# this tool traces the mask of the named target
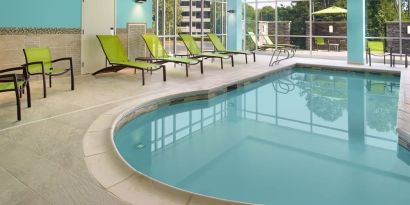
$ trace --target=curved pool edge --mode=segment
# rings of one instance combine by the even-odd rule
[[[137,99],[123,104],[104,113],[97,118],[87,131],[83,139],[83,145],[84,155],[87,167],[90,172],[102,186],[119,198],[131,203],[137,203],[143,200],[147,203],[154,204],[168,203],[169,204],[189,204],[193,200],[213,200],[204,204],[246,204],[244,203],[214,198],[216,197],[206,196],[177,188],[154,179],[141,173],[130,166],[122,157],[114,145],[114,134],[122,125],[142,114],[154,110],[160,106],[177,102],[202,99],[211,98],[221,92],[226,92],[230,86],[234,86],[239,87],[269,75],[276,72],[302,64],[293,64],[257,75],[237,81],[233,83],[221,84],[208,89],[195,90],[184,92],[170,93],[166,93],[161,96],[149,96],[143,100]],[[400,76],[407,76],[406,81],[401,80],[401,92],[398,112],[402,111],[408,115],[410,108],[409,104],[410,100],[406,101],[410,96],[406,96],[406,92],[410,91],[410,71],[403,71]],[[370,71],[394,73],[400,73],[400,71],[385,70],[377,69],[368,69],[361,67],[351,69],[361,71]],[[349,68],[332,66],[333,69],[349,70]],[[100,140],[105,140],[105,143],[95,141],[96,137]],[[397,121],[399,121],[403,115],[399,113]],[[407,116],[407,123],[410,123],[410,118]],[[398,125],[398,130],[403,129]],[[95,150],[90,152],[90,147]],[[318,65],[308,65],[316,67]]]
[[[250,77],[241,79],[233,82],[223,82],[207,89],[200,89],[183,92],[167,93],[160,95],[148,96],[144,96],[144,99],[138,99],[125,103],[102,114],[94,121],[85,134],[83,140],[83,148],[85,161],[89,171],[94,177],[105,189],[121,199],[130,203],[141,203],[141,200],[148,204],[171,204],[181,204],[244,204],[248,203],[226,200],[187,191],[167,184],[152,178],[136,170],[124,160],[116,148],[114,142],[114,133],[125,124],[136,117],[142,114],[153,110],[161,106],[176,103],[183,101],[191,101],[203,99],[208,99],[232,89],[243,86],[269,76],[274,73],[294,67],[296,64],[292,64],[263,72]]]
[[[173,102],[168,102],[168,97],[172,100],[181,97],[188,98],[188,100],[184,100],[184,102],[199,100],[196,96],[199,95],[206,95],[209,97],[199,98],[202,99],[210,99],[215,96],[214,93],[202,93],[192,94],[191,92],[182,93],[183,96],[178,95],[178,97],[172,97],[174,95],[164,97],[167,99],[155,99],[145,103],[139,106],[132,107],[125,111],[120,114],[114,121],[110,130],[110,142],[114,149],[114,151],[117,156],[127,167],[129,169],[141,176],[154,182],[165,187],[187,194],[198,197],[202,197],[211,200],[215,200],[221,203],[235,204],[239,205],[252,204],[250,203],[242,202],[224,199],[197,193],[185,190],[163,182],[143,173],[136,169],[132,166],[123,158],[121,154],[118,150],[115,144],[114,140],[115,136],[114,136],[118,129],[119,129],[130,121],[143,114],[154,110],[169,103],[169,104],[173,104]],[[180,100],[175,100],[176,102],[180,102]]]

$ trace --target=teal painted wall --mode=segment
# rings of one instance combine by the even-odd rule
[[[81,0],[8,0],[1,3],[0,12],[0,27],[19,27],[58,28],[81,28]],[[147,0],[147,3],[139,4],[135,3],[135,0],[117,0],[117,27],[122,28],[126,27],[127,22],[146,22],[149,29],[152,27],[152,0]]]
[[[227,27],[228,27],[227,31],[228,49],[233,50],[241,50],[242,48],[242,35],[243,37],[242,30],[242,1],[234,0],[228,0],[227,4],[227,9],[230,10],[235,10],[235,13],[227,13]]]
[[[347,0],[347,8],[348,12],[347,17],[347,23],[348,55],[348,63],[355,64],[364,64],[365,34],[365,7],[364,9],[365,4],[365,0]]]
[[[147,23],[147,27],[152,29],[152,0],[147,0],[147,2],[143,3],[135,3],[135,0],[117,0],[116,5],[116,9],[117,17],[116,21],[117,25],[117,28],[126,28],[128,22],[143,22]]]
[[[81,0],[4,0],[1,2],[0,13],[0,27],[32,27],[47,28],[51,27],[62,28],[80,28],[81,24]]]

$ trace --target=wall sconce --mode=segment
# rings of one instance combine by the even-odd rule
[[[235,10],[231,9],[232,10],[228,10],[227,12],[233,14],[235,13]]]
[[[135,0],[136,3],[145,3],[147,1],[145,0]]]
[[[329,33],[333,33],[333,25],[329,25]]]
[[[407,34],[410,34],[410,26],[407,26]]]

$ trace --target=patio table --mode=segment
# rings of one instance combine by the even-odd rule
[[[405,68],[409,67],[408,66],[408,56],[407,52],[404,54],[396,53],[392,53],[391,51],[390,56],[390,67],[395,67],[396,58],[397,57],[395,56],[400,57],[404,56],[405,58]]]
[[[339,52],[339,44],[337,43],[328,43],[328,50],[329,52],[332,45],[335,49],[335,51]]]

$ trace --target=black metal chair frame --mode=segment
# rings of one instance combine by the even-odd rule
[[[0,90],[0,92],[7,92],[14,91],[16,96],[17,112],[17,118],[19,122],[21,119],[21,105],[20,98],[22,97],[22,93],[24,93],[24,90],[27,89],[27,104],[30,109],[31,105],[31,94],[29,81],[29,77],[27,73],[26,67],[22,66],[21,67],[17,67],[0,70],[0,73],[4,73],[18,71],[23,71],[23,74],[15,74],[17,73],[9,74],[4,74],[0,75],[0,82],[8,82],[6,83],[13,82],[14,84],[14,89],[2,90]],[[17,82],[21,80],[25,81],[21,87],[19,87]]]
[[[146,61],[151,63],[160,64],[163,66],[166,66],[162,64],[168,63],[181,64],[185,64],[186,76],[186,77],[190,76],[188,75],[188,71],[190,67],[190,65],[195,65],[199,63],[200,63],[200,66],[201,74],[203,74],[203,63],[202,59],[197,59],[198,61],[198,63],[192,64],[186,63],[179,61],[169,60],[157,58],[154,58],[151,53],[150,56],[151,57],[139,57],[135,58],[135,60]],[[175,57],[180,56],[188,56],[186,55],[174,55]],[[150,71],[152,75],[152,71],[156,69],[151,69],[146,71]]]
[[[51,61],[51,64],[61,61],[69,61],[69,68],[66,68],[64,72],[58,73],[46,73],[44,67],[44,62],[40,61],[27,63],[27,59],[28,59],[26,54],[25,49],[23,49],[26,61],[26,64],[22,65],[23,66],[27,67],[27,70],[28,75],[42,75],[43,85],[43,97],[45,98],[47,97],[46,84],[46,75],[49,76],[49,86],[51,89],[52,85],[52,76],[60,76],[70,71],[71,77],[71,90],[75,90],[74,81],[74,75],[72,59],[71,57],[68,57],[56,59]],[[30,65],[35,65],[37,64],[41,65],[42,71],[41,73],[30,73],[29,69],[28,68]],[[53,67],[51,67],[50,70],[53,70]]]
[[[171,63],[178,64],[185,64],[186,76],[187,77],[189,76],[188,71],[188,70],[190,67],[190,65],[195,65],[199,63],[200,63],[201,74],[203,74],[203,60],[198,58],[195,59],[198,60],[198,63],[192,64],[187,63],[175,60],[170,60],[158,58],[154,58],[150,49],[148,49],[151,57],[148,58],[144,57],[138,57],[134,59],[137,60],[144,60],[153,63],[163,64],[171,62]],[[173,56],[177,57],[179,56],[182,57],[190,57],[187,55],[176,54]],[[148,42],[147,42],[144,37],[143,39],[147,46],[148,44]],[[151,69],[151,73],[152,75],[152,71]]]
[[[215,51],[211,51],[213,52],[221,54],[227,54],[233,57],[233,55],[240,54],[241,54],[245,55],[245,59],[247,65],[248,63],[248,55],[253,55],[253,59],[255,63],[256,61],[256,56],[255,51],[251,51],[247,52],[243,51],[223,51],[213,50]]]
[[[113,72],[117,72],[126,68],[134,69],[135,72],[135,74],[137,69],[142,71],[142,85],[145,85],[145,76],[144,71],[151,71],[151,74],[153,70],[154,71],[161,69],[163,69],[163,80],[165,83],[166,79],[166,69],[165,65],[157,65],[160,67],[147,69],[145,68],[140,68],[140,67],[123,64],[111,63],[107,57],[106,59],[106,67],[97,71],[91,74],[93,75],[93,76],[98,74],[105,73]]]
[[[135,73],[137,69],[142,71],[142,85],[145,85],[145,76],[144,71],[153,71],[158,70],[162,68],[163,70],[163,80],[165,83],[166,79],[166,69],[165,65],[157,65],[160,67],[148,69],[135,66],[128,65],[124,64],[111,63],[107,56],[106,52],[100,40],[101,39],[98,39],[105,56],[106,56],[106,60],[105,65],[106,67],[99,70],[91,74],[93,75],[93,76],[98,74],[105,73],[113,72],[117,72],[126,68],[129,68],[134,69]]]
[[[183,55],[180,56],[188,56],[192,58],[196,58],[199,59],[201,58],[203,62],[203,59],[205,59],[212,58],[210,59],[219,58],[221,61],[221,69],[223,69],[223,59],[226,59],[222,57],[213,56],[205,55],[207,54],[203,53],[200,55],[191,54]],[[231,64],[233,68],[234,66],[234,62],[233,55],[231,54],[226,55],[229,56],[231,60]],[[184,41],[184,45],[188,48],[188,47]],[[224,53],[220,53],[218,54],[222,54]]]
[[[198,55],[188,54],[187,56],[191,57],[192,58],[205,59],[211,58],[209,59],[219,58],[221,62],[221,69],[225,68],[223,66],[223,60],[226,59],[226,58],[214,56],[210,56],[205,54]],[[234,67],[234,62],[233,55],[231,54],[227,54],[227,56],[229,56],[231,60],[231,66]],[[222,54],[224,53],[220,53],[218,54]]]

